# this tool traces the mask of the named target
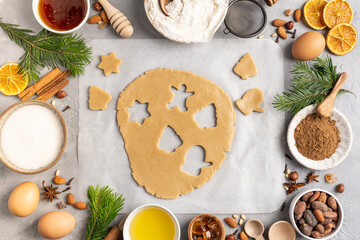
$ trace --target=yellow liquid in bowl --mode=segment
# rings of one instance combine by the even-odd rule
[[[143,210],[136,214],[130,224],[130,234],[131,240],[173,240],[175,235],[175,226],[173,221],[169,215],[161,209],[155,208],[149,208]]]

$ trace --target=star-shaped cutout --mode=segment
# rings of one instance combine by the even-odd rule
[[[112,73],[119,73],[119,67],[122,63],[123,62],[122,60],[117,58],[115,53],[113,51],[111,54],[107,55],[101,55],[101,62],[98,66],[98,68],[102,69],[104,72],[105,76],[107,76],[111,74]]]

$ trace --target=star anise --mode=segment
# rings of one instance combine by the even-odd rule
[[[41,195],[45,195],[43,199],[49,199],[51,203],[52,202],[54,198],[59,199],[57,196],[57,194],[59,194],[62,192],[57,191],[58,187],[55,187],[55,189],[51,183],[50,187],[45,186],[45,181],[43,181],[42,184],[44,190],[45,191],[41,193]]]
[[[294,182],[286,183],[282,184],[286,187],[287,187],[287,194],[291,194],[293,192],[298,190],[298,188],[300,188],[306,185],[304,184],[306,183],[297,183],[296,181],[292,181]]]
[[[307,183],[305,184],[308,184],[312,182],[312,181],[319,182],[317,179],[319,176],[320,175],[315,175],[315,171],[311,172],[313,173],[309,173],[306,180],[307,180]]]

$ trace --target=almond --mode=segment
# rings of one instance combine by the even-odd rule
[[[102,21],[100,20],[102,20],[100,15],[95,15],[91,17],[90,17],[88,21],[88,23],[93,24],[100,22]]]
[[[286,23],[287,22],[281,19],[277,19],[273,21],[273,24],[275,27],[284,26]]]
[[[71,205],[75,204],[76,200],[75,202],[75,198],[73,194],[71,193],[70,192],[67,196],[67,201],[68,205]]]
[[[296,11],[295,9],[294,18],[295,22],[299,22],[300,21],[302,17],[302,13],[301,9],[297,9]]]
[[[225,221],[230,227],[235,228],[236,228],[238,224],[237,221],[233,218],[228,217],[224,219]]]
[[[74,204],[74,208],[75,207],[78,209],[82,210],[86,209],[87,206],[85,202],[77,202]]]
[[[107,24],[111,23],[110,22],[107,15],[105,11],[103,10],[100,15],[103,22],[105,22]]]
[[[287,39],[287,34],[285,29],[281,26],[279,26],[277,31],[279,36],[284,39]]]
[[[240,240],[249,240],[249,239],[245,232],[241,232],[240,235]]]
[[[58,185],[61,185],[66,183],[68,181],[62,177],[58,176],[56,176],[53,178],[53,182]]]

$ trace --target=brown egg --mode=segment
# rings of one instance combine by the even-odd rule
[[[76,224],[76,222],[75,218],[72,214],[65,211],[54,211],[46,214],[41,217],[38,223],[38,230],[41,235],[46,238],[51,239],[56,239],[64,237],[70,233],[74,228]]]
[[[314,31],[310,31],[305,33],[296,39],[296,40],[293,45],[292,50],[292,54],[294,58],[298,60],[305,61],[311,60],[319,56],[323,51],[325,49],[326,43],[324,36],[318,32]]]
[[[12,192],[9,198],[8,202],[8,206],[9,210],[12,214],[16,216],[23,217],[30,215],[36,208],[38,204],[40,195],[39,190],[36,184],[32,182],[28,181],[29,182],[24,182],[18,185]]]

